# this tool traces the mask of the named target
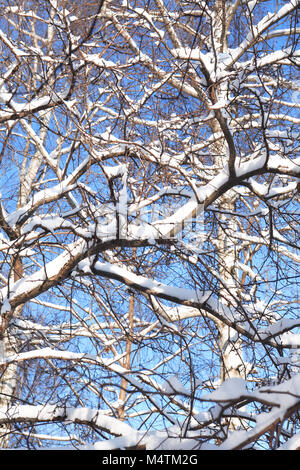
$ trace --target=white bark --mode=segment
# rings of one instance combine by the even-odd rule
[[[46,435],[32,430],[34,422],[54,431],[48,440],[66,442],[70,422],[77,426],[74,441],[85,449],[84,435],[94,448],[141,446],[179,448],[222,444],[224,448],[243,448],[276,431],[271,447],[278,447],[290,438],[289,416],[298,421],[298,376],[285,387],[285,380],[296,374],[300,363],[297,306],[298,229],[299,167],[298,103],[294,103],[299,87],[293,76],[299,64],[295,20],[299,0],[282,3],[270,15],[257,8],[265,2],[169,2],[162,0],[146,2],[96,2],[47,1],[33,11],[27,2],[22,7],[4,2],[0,41],[0,181],[2,188],[0,211],[0,293],[2,346],[0,350],[0,447],[9,447],[16,421],[23,423],[19,442],[37,445]],[[187,224],[205,210],[206,230],[188,234]],[[18,389],[18,367],[30,370],[23,389]],[[245,37],[230,39],[239,14]],[[252,365],[245,362],[244,351],[264,370],[254,378]],[[242,423],[245,431],[227,439],[228,424],[232,432]],[[198,405],[212,402],[221,405],[199,413]],[[255,404],[256,416],[248,416],[245,401]],[[152,422],[167,424],[157,432],[148,427]],[[100,442],[94,426],[108,437]],[[259,417],[268,406],[267,423]],[[222,383],[207,399],[207,388],[214,389]],[[254,394],[252,380],[257,382],[258,392]],[[137,302],[128,309],[129,297]],[[231,405],[236,407],[238,417],[232,414]],[[278,46],[282,36],[287,46]],[[285,406],[280,397],[290,398]],[[30,407],[22,404],[29,397]]]

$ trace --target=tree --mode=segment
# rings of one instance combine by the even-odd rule
[[[296,449],[299,445],[300,376],[299,371],[299,190],[300,179],[299,134],[299,0],[281,1],[139,0],[78,2],[74,0],[58,0],[11,2],[1,1],[0,41],[1,225],[1,331],[0,427],[2,448],[157,449]]]

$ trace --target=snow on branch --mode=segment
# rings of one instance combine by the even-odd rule
[[[265,404],[271,407],[271,411],[255,416],[256,425],[249,429],[243,431],[239,430],[234,432],[223,442],[219,448],[221,450],[238,450],[243,448],[255,440],[261,435],[274,428],[278,423],[282,422],[300,407],[300,375],[298,374],[291,379],[277,385],[262,387],[248,393],[245,380],[233,378],[227,380],[215,391],[207,395],[202,396],[202,399],[225,404],[228,406],[233,404],[237,406],[239,402],[247,401],[249,403],[257,401]]]

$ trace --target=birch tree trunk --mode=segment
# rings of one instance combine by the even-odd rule
[[[220,212],[218,228],[218,245],[216,248],[218,254],[220,279],[219,292],[220,299],[227,305],[236,306],[235,298],[237,298],[237,287],[235,282],[237,278],[236,253],[236,248],[234,243],[229,237],[229,233],[232,233],[236,228],[234,219],[229,214],[235,213],[235,195],[233,191],[229,191],[219,199],[219,206],[224,213]],[[241,342],[236,333],[236,332],[222,322],[216,321],[216,325],[219,333],[220,367],[220,377],[221,381],[231,378],[241,377],[243,365]],[[237,8],[239,2],[235,2],[234,7],[231,3],[224,0],[217,0],[214,6],[214,17],[212,21],[212,26],[214,41],[214,46],[217,53],[226,54],[228,51],[227,36],[233,14],[233,10]],[[230,172],[235,163],[235,156],[236,152],[233,144],[232,131],[227,124],[226,111],[216,111],[217,120],[212,129],[215,134],[225,129],[226,140],[222,139],[215,147],[217,168],[224,168],[228,165],[228,173],[230,177]],[[226,86],[222,84],[212,89],[212,99],[217,102],[228,98],[229,91]]]
[[[11,405],[14,399],[18,376],[18,364],[9,364],[11,365],[1,366],[0,371],[0,407],[7,408]],[[9,329],[6,329],[0,341],[0,348],[1,358],[3,359],[17,353],[19,349],[18,339],[11,334],[10,333]],[[0,448],[9,448],[10,432],[11,427],[9,423],[0,426]],[[19,308],[14,312],[14,316],[18,317],[23,309]]]
[[[299,259],[298,246],[299,136],[298,99],[299,85],[293,76],[300,61],[297,46],[299,0],[278,1],[269,14],[264,1],[191,1],[91,1],[83,5],[72,0],[3,3],[0,31],[0,229],[0,300],[1,312],[0,361],[0,444],[2,448],[71,447],[101,449],[137,448],[158,449],[239,449],[264,445],[273,448],[298,445],[300,344],[297,288]],[[203,231],[189,231],[202,207],[207,225]],[[258,376],[249,373],[243,355],[258,368]],[[251,414],[243,409],[245,402],[251,404]],[[18,370],[23,372],[20,388]],[[227,41],[229,30],[234,38]]]
[[[20,208],[26,204],[32,191],[32,186],[37,174],[41,167],[44,158],[39,146],[44,145],[47,137],[47,129],[51,115],[51,111],[47,111],[40,114],[40,120],[43,124],[39,138],[39,144],[33,157],[28,163],[26,157],[26,148],[22,166],[17,208]],[[22,305],[9,312],[7,320],[3,321],[1,326],[0,341],[0,351],[3,361],[7,357],[17,354],[20,350],[20,341],[17,336],[12,333],[10,324],[12,320],[21,318],[23,307]],[[15,392],[18,379],[18,363],[13,363],[1,367],[0,388],[0,407],[9,409],[15,398]],[[11,278],[13,284],[23,278],[23,264],[21,256],[16,255],[11,257]],[[6,448],[9,446],[10,432],[10,426],[5,426],[0,429],[0,448]],[[23,125],[25,129],[29,129],[28,125],[24,120]],[[13,238],[20,234],[16,233],[10,234]]]

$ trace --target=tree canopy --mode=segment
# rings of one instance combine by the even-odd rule
[[[1,448],[156,449],[297,449],[300,445],[299,412],[300,408],[299,227],[300,162],[299,149],[300,97],[299,0],[214,0],[91,0],[84,2],[73,0],[0,1],[0,306],[0,444]]]

